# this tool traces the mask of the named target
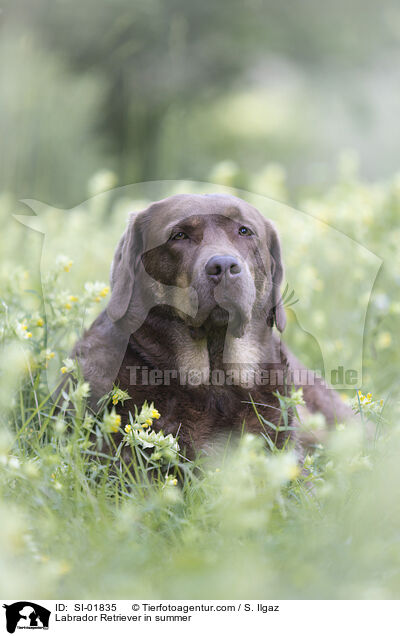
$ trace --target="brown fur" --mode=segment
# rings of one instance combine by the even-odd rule
[[[116,384],[132,396],[119,410],[125,423],[134,404],[140,408],[144,401],[153,402],[162,415],[153,425],[155,429],[179,435],[180,446],[190,458],[197,450],[206,449],[218,439],[244,430],[257,433],[263,430],[281,447],[289,431],[276,432],[266,424],[261,424],[250,401],[250,395],[264,419],[275,425],[282,424],[276,390],[283,394],[289,390],[285,383],[290,370],[304,368],[281,342],[273,328],[283,331],[285,324],[285,314],[279,292],[283,274],[279,239],[274,226],[249,204],[235,197],[218,195],[178,195],[153,204],[146,210],[130,218],[129,225],[116,250],[111,273],[112,295],[108,306],[76,345],[73,354],[81,363],[84,375],[91,385],[91,406],[96,409],[97,400]],[[350,417],[351,413],[333,390],[315,377],[314,383],[302,387],[309,411],[322,411],[329,423]],[[283,379],[280,383],[248,384],[237,378],[220,386],[210,383],[212,370],[233,371],[281,370]],[[174,372],[178,376],[153,386],[143,384],[141,373],[142,369]],[[211,275],[207,269],[214,256],[232,259],[241,271],[237,274],[229,266],[223,275]],[[195,387],[177,380],[190,370],[196,372],[199,382]],[[131,367],[139,367],[136,378],[133,383]],[[240,233],[243,226],[252,231],[251,236]],[[292,416],[289,424],[296,425]]]

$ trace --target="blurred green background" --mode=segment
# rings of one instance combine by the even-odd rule
[[[214,164],[226,160],[234,161],[240,174],[238,186],[247,187],[247,175],[258,171],[271,161],[285,164],[290,187],[331,183],[338,154],[349,146],[359,154],[362,175],[369,178],[385,177],[398,169],[397,119],[399,107],[400,7],[396,0],[339,0],[334,3],[315,0],[231,0],[194,2],[185,0],[5,0],[0,16],[0,134],[1,142],[0,187],[15,192],[18,198],[31,197],[68,208],[87,198],[89,178],[100,169],[112,169],[120,185],[153,179],[209,179]]]

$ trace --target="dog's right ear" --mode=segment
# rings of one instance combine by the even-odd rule
[[[135,276],[135,271],[140,255],[141,244],[140,233],[136,223],[137,215],[132,214],[129,219],[128,227],[122,236],[117,246],[111,267],[111,297],[106,310],[109,317],[114,323],[124,317],[127,311],[132,296]]]

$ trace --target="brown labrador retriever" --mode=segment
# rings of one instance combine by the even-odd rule
[[[177,195],[152,204],[146,210],[131,216],[128,226],[117,247],[111,270],[112,295],[109,303],[73,350],[91,387],[91,404],[94,409],[99,398],[117,385],[128,392],[132,399],[118,409],[125,423],[134,404],[140,408],[144,401],[153,402],[162,415],[154,424],[154,429],[178,435],[181,448],[190,458],[197,450],[204,449],[219,436],[242,431],[260,432],[265,428],[281,446],[293,431],[281,430],[277,436],[274,426],[282,425],[280,405],[276,392],[287,395],[301,372],[307,371],[286,348],[275,331],[282,332],[287,321],[279,290],[284,276],[279,239],[273,224],[246,202],[236,197],[224,195]],[[310,411],[322,411],[329,423],[350,417],[351,413],[336,393],[309,371],[303,387],[306,404]],[[255,402],[262,421],[257,415],[251,401]],[[288,423],[296,427],[293,416]]]

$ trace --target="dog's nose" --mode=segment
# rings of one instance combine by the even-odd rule
[[[228,255],[216,255],[209,259],[205,267],[205,271],[207,276],[216,282],[219,282],[225,273],[228,278],[238,276],[241,272],[241,267],[239,261],[234,256]]]

